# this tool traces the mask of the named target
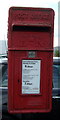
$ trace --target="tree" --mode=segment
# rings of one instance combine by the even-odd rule
[[[59,50],[56,50],[55,53],[55,57],[60,57],[60,53]]]

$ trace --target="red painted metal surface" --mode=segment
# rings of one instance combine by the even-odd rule
[[[16,7],[12,7],[9,9],[8,28],[8,111],[11,113],[28,113],[33,112],[31,113],[40,112],[48,112],[51,110],[52,106],[52,73],[53,55],[53,45],[54,27],[54,12],[52,9],[48,8],[30,8]],[[36,61],[41,61],[39,68],[35,68],[39,71],[40,70],[40,73],[37,78],[38,78],[40,74],[39,84],[39,88],[38,86],[39,92],[37,92],[33,90],[30,95],[29,91],[29,89],[27,93],[26,91],[22,92],[23,80],[22,80],[25,74],[29,75],[26,72],[23,76],[23,60],[25,60],[25,62],[29,60],[31,63],[32,64],[31,60]],[[38,84],[38,79],[35,79],[36,80],[36,84]],[[34,75],[32,79],[33,80],[34,80]],[[30,77],[32,76],[29,73]],[[30,69],[25,69],[28,70]],[[36,74],[35,72],[34,74]],[[36,73],[36,70],[35,71]],[[29,80],[29,77],[28,78]],[[28,87],[28,84],[27,85]],[[34,93],[35,92],[37,93]]]

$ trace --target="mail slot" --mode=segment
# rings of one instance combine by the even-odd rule
[[[11,113],[29,113],[44,112],[48,112],[51,110],[52,106],[52,73],[53,55],[53,46],[54,28],[54,13],[53,9],[47,8],[34,8],[16,7],[12,7],[9,9],[8,28],[8,111]]]

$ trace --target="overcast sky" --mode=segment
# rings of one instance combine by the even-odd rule
[[[41,7],[50,8],[54,9],[55,13],[55,20],[54,24],[55,22],[54,27],[54,46],[57,46],[58,44],[58,0],[44,0],[46,1],[42,0],[0,0],[0,40],[7,40],[7,36],[8,22],[8,11],[11,6],[15,6],[19,7],[17,6],[22,7]]]

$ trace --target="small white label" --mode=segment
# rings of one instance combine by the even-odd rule
[[[22,94],[39,94],[40,92],[40,70],[41,64],[41,60],[22,60]]]

